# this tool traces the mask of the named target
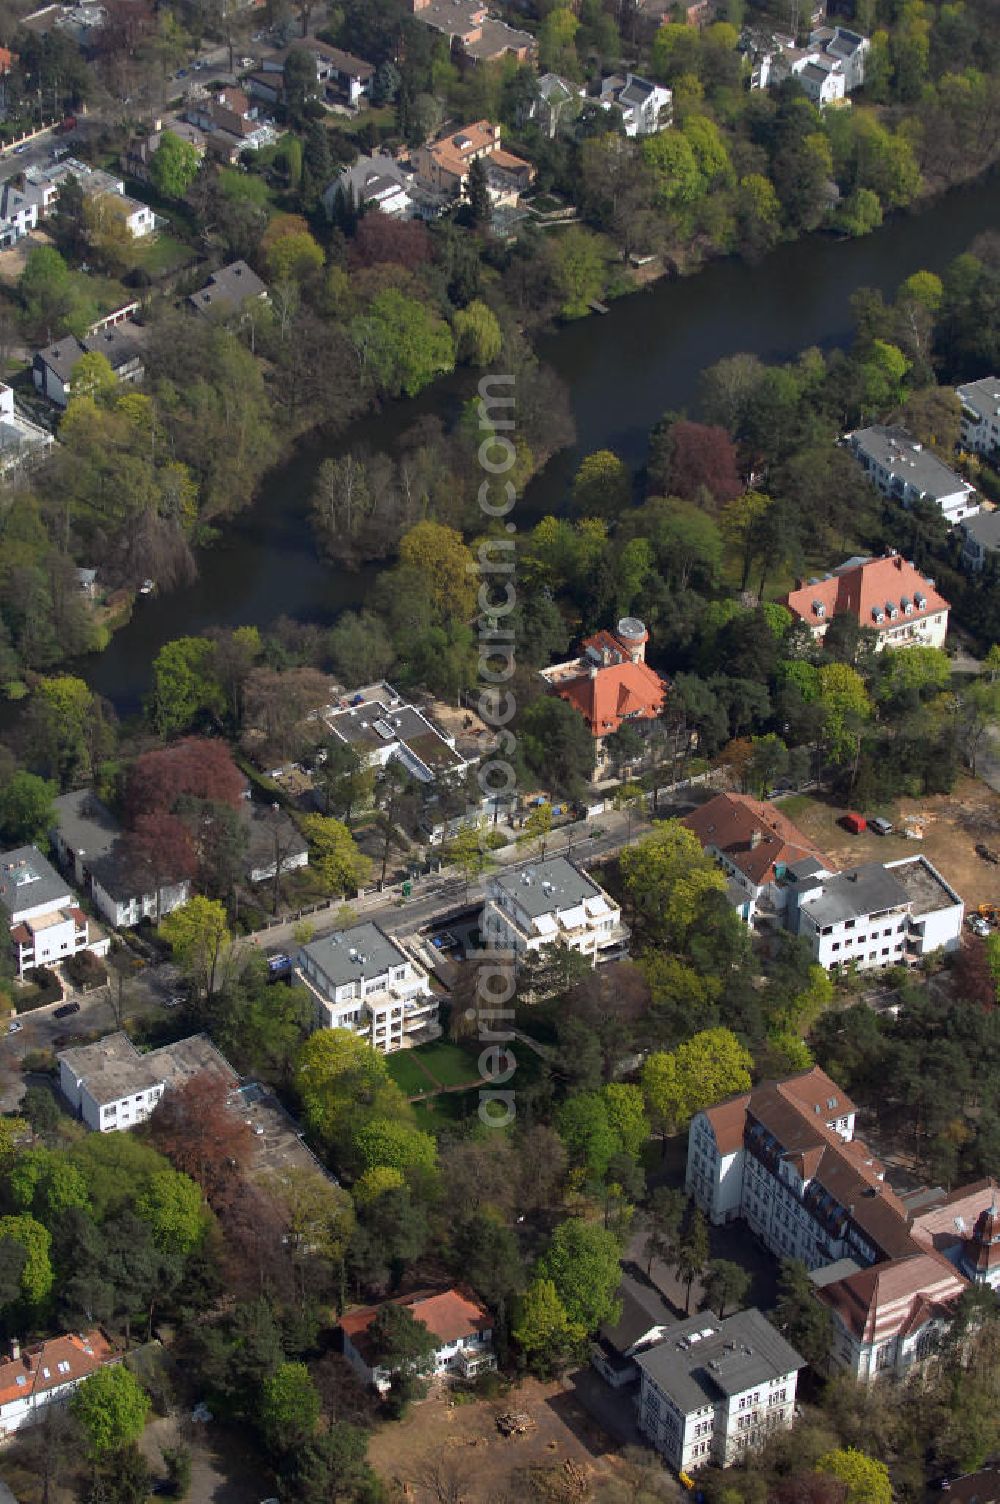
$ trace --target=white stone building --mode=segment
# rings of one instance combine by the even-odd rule
[[[873,484],[883,495],[909,508],[919,501],[926,501],[938,506],[949,524],[954,524],[978,510],[978,500],[973,486],[952,470],[903,428],[874,425],[845,435],[846,441]]]
[[[923,855],[882,864],[871,863],[843,872],[813,871],[788,885],[787,927],[810,943],[815,960],[827,970],[842,966],[870,970],[906,963],[913,964],[938,950],[954,951],[961,943],[964,906],[962,899]]]
[[[827,575],[803,580],[782,601],[800,624],[808,627],[815,641],[822,641],[835,615],[851,615],[860,627],[873,633],[876,651],[914,646],[945,647],[950,605],[936,588],[935,581],[921,574],[912,563],[893,551],[881,558],[853,557]]]
[[[488,876],[481,925],[485,945],[493,949],[512,952],[517,961],[523,961],[528,952],[539,952],[546,946],[563,945],[586,956],[593,963],[622,956],[630,932],[622,922],[620,907],[590,876],[560,855],[511,871]]]
[[[91,1044],[65,1050],[56,1056],[60,1069],[60,1088],[71,1108],[92,1131],[105,1132],[132,1128],[148,1119],[167,1089],[205,1073],[218,1078],[220,1093],[228,1092],[239,1083],[235,1072],[205,1034],[198,1034],[142,1054],[124,1032],[119,1031]]]
[[[854,1134],[856,1107],[824,1072],[816,1068],[780,1082],[771,1081],[695,1115],[690,1126],[686,1188],[714,1224],[742,1219],[776,1258],[801,1260],[811,1270],[817,1298],[830,1310],[833,1326],[831,1364],[866,1382],[882,1374],[904,1376],[933,1349],[953,1315],[955,1303],[970,1282],[1000,1284],[1000,1220],[995,1211],[997,1184],[989,1180],[953,1193],[918,1191],[899,1196],[887,1185],[883,1166]]]
[[[1000,377],[988,376],[956,388],[956,393],[962,404],[961,425],[961,443],[963,448],[987,456],[1000,448]]]
[[[60,863],[71,872],[77,885],[90,895],[99,913],[116,928],[129,928],[148,918],[155,921],[187,902],[191,895],[191,880],[164,881],[158,890],[138,878],[123,855],[121,826],[92,789],[81,789],[59,796],[54,802],[57,823],[50,835]]]
[[[107,954],[110,942],[79,907],[69,886],[34,846],[25,846],[0,855],[0,912],[8,926],[15,972],[18,978],[35,966],[51,966],[87,949],[99,956]]]
[[[675,1326],[663,1341],[635,1357],[642,1378],[637,1412],[640,1429],[672,1469],[689,1473],[711,1463],[722,1468],[744,1460],[777,1430],[792,1428],[798,1372],[806,1363],[759,1311],[752,1307],[721,1320],[706,1311]]]
[[[364,923],[342,932],[337,932],[303,946],[298,955],[296,973],[315,999],[317,1027],[348,1029],[366,1039],[377,1050],[385,1054],[438,1035],[438,1000],[432,992],[428,973],[375,923]]]
[[[599,102],[606,110],[616,105],[621,111],[626,135],[633,138],[659,133],[671,123],[673,94],[669,88],[628,72],[625,76],[611,75],[601,80]]]

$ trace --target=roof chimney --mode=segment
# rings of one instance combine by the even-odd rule
[[[760,829],[755,828],[751,833],[750,842],[751,849],[757,849],[763,838],[763,834]]]
[[[11,1339],[10,1346],[10,1353],[12,1361],[18,1361],[21,1353],[19,1340],[16,1337]]]

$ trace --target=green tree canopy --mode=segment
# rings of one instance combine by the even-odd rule
[[[166,130],[161,135],[160,142],[150,161],[150,179],[157,192],[168,199],[182,199],[198,174],[201,159],[195,146],[179,137],[173,132]]]
[[[574,1219],[557,1224],[548,1247],[536,1267],[539,1278],[551,1280],[571,1324],[589,1333],[614,1316],[619,1307],[615,1297],[621,1276],[618,1242],[610,1231],[598,1225]]]
[[[72,1396],[71,1408],[86,1437],[89,1451],[96,1458],[101,1458],[138,1440],[143,1431],[150,1406],[149,1396],[124,1364],[103,1367],[85,1379]]]

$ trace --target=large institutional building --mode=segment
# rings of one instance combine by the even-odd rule
[[[822,1070],[815,1068],[780,1082],[770,1082],[695,1115],[690,1128],[686,1182],[687,1191],[715,1225],[741,1218],[777,1258],[801,1260],[812,1271],[818,1297],[831,1310],[834,1332],[831,1362],[866,1381],[886,1372],[902,1377],[933,1348],[952,1316],[955,1302],[971,1282],[1000,1286],[1000,1211],[995,1204],[999,1185],[991,1179],[953,1192],[926,1190],[899,1196],[886,1184],[883,1166],[854,1134],[856,1107]]]

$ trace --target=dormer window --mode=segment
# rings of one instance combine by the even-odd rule
[[[878,624],[882,623],[885,618],[885,614],[882,608],[878,606],[873,606],[871,614],[874,622]]]
[[[887,602],[885,609],[890,620],[895,620],[898,616],[898,608],[894,602]]]
[[[814,612],[817,618],[821,619],[825,617],[826,611],[825,605],[822,601],[816,600],[812,603]]]
[[[912,614],[913,608],[913,602],[907,597],[902,597],[900,603],[903,613],[906,615]]]
[[[914,602],[917,609],[921,610],[925,608],[927,603],[927,598],[922,592],[916,592],[914,598]]]

